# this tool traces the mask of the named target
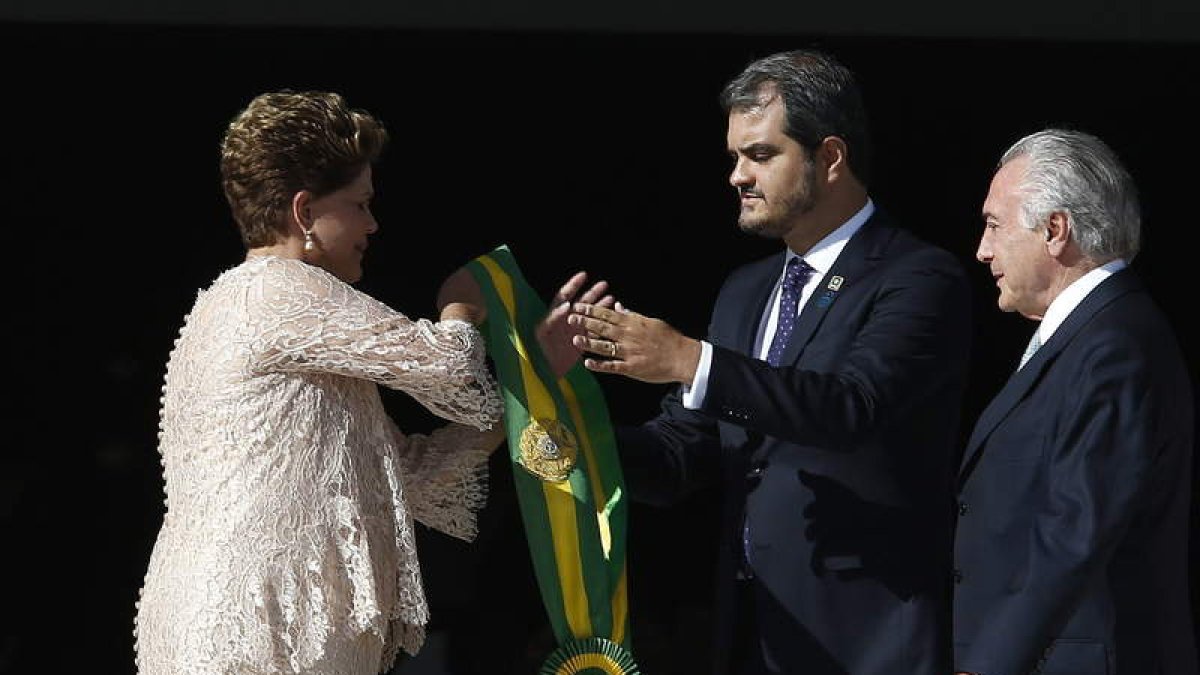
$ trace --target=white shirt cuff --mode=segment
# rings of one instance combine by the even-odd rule
[[[685,409],[694,410],[702,407],[707,388],[707,381],[712,359],[712,347],[707,341],[701,341],[702,352],[691,386],[686,385],[682,386],[682,402]]]

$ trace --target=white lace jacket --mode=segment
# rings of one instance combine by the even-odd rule
[[[467,322],[412,320],[359,292],[323,270],[293,259],[254,258],[224,273],[197,297],[169,359],[163,391],[159,443],[168,506],[142,589],[135,627],[137,662],[141,674],[297,673],[369,633],[383,643],[379,671],[390,667],[400,647],[413,654],[422,644],[428,614],[414,541],[411,518],[458,537],[473,539],[476,511],[485,498],[487,448],[479,431],[497,422],[503,408],[493,380],[486,371],[481,337]],[[376,383],[407,392],[437,415],[457,422],[426,436],[404,436],[384,410]]]

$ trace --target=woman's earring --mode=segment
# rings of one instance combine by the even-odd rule
[[[315,249],[315,243],[312,234],[311,228],[309,229],[303,229],[305,239],[303,249],[306,253],[311,252]]]

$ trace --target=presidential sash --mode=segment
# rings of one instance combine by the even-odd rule
[[[536,339],[535,328],[548,309],[525,280],[508,246],[502,246],[469,262],[467,267],[480,287],[489,311],[482,329],[505,401],[505,424],[517,495],[539,589],[558,647],[543,663],[542,675],[596,674],[631,675],[639,672],[630,653],[625,561],[627,502],[614,436],[603,394],[592,373],[578,363],[563,378],[556,378]]]

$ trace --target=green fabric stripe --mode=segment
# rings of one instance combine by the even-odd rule
[[[515,299],[515,317],[509,317],[492,284],[490,275],[476,262],[468,266],[485,293],[489,306],[488,350],[496,365],[503,387],[511,391],[518,414],[507,413],[509,443],[523,512],[530,506],[540,507],[538,515],[523,513],[528,538],[545,604],[560,643],[570,637],[569,629],[561,630],[557,624],[565,625],[562,610],[563,605],[554,562],[544,501],[539,481],[518,465],[520,433],[528,421],[520,368],[507,331],[516,330],[524,343],[536,374],[547,387],[556,406],[559,419],[581,438],[584,431],[590,439],[602,491],[610,497],[608,505],[612,550],[608,561],[604,558],[585,458],[581,455],[569,479],[577,503],[576,520],[579,531],[581,562],[593,630],[599,636],[612,636],[611,602],[625,558],[626,544],[627,500],[615,446],[615,441],[603,395],[593,375],[579,364],[565,376],[575,392],[586,430],[576,429],[572,415],[544,357],[537,348],[533,329],[546,313],[546,306],[527,284],[508,247],[502,246],[487,254],[510,278]],[[499,326],[496,319],[501,318],[516,325]],[[629,634],[627,613],[624,636],[627,644]],[[534,499],[523,493],[532,492]]]
[[[612,636],[611,597],[614,586],[609,581],[591,488],[588,481],[586,461],[581,452],[576,469],[568,478],[574,495],[579,503],[575,512],[576,525],[579,533],[580,562],[586,591],[588,596],[588,607],[594,636],[607,637]]]
[[[493,360],[505,399],[505,421],[510,457],[514,474],[514,483],[538,585],[555,636],[561,643],[572,636],[566,619],[564,603],[558,579],[546,502],[542,496],[540,480],[519,466],[519,445],[520,433],[529,422],[523,378],[518,355],[510,340],[509,332],[512,328],[504,305],[492,282],[490,273],[478,263],[473,261],[466,266],[483,292],[488,310],[488,319],[482,327],[489,355]]]
[[[627,534],[627,513],[628,498],[624,490],[623,476],[617,453],[615,436],[604,397],[593,375],[581,365],[576,365],[565,377],[575,392],[591,440],[604,493],[609,496],[608,508],[612,540],[611,552],[606,567],[610,587],[615,589],[625,561]]]
[[[608,637],[612,635],[611,603],[617,580],[610,572],[610,564],[605,560],[595,513],[596,507],[588,477],[586,460],[581,453],[576,469],[569,478],[577,502],[576,519],[580,542],[581,565],[593,630],[597,636]],[[516,324],[536,373],[553,397],[559,420],[568,426],[577,436],[581,436],[548,363],[536,345],[535,327],[546,314],[547,308],[525,280],[510,251],[503,247],[488,255],[509,275],[514,289]],[[590,372],[580,364],[571,370],[574,376],[568,378],[579,400],[581,415],[587,427],[598,466],[603,466],[604,446],[596,443],[597,430],[607,430],[610,439],[612,434],[606,411],[604,417],[596,418],[594,410],[589,411],[585,398],[604,397]],[[616,529],[609,525],[613,541],[624,540],[624,528]],[[606,485],[605,493],[611,495],[613,490]]]

